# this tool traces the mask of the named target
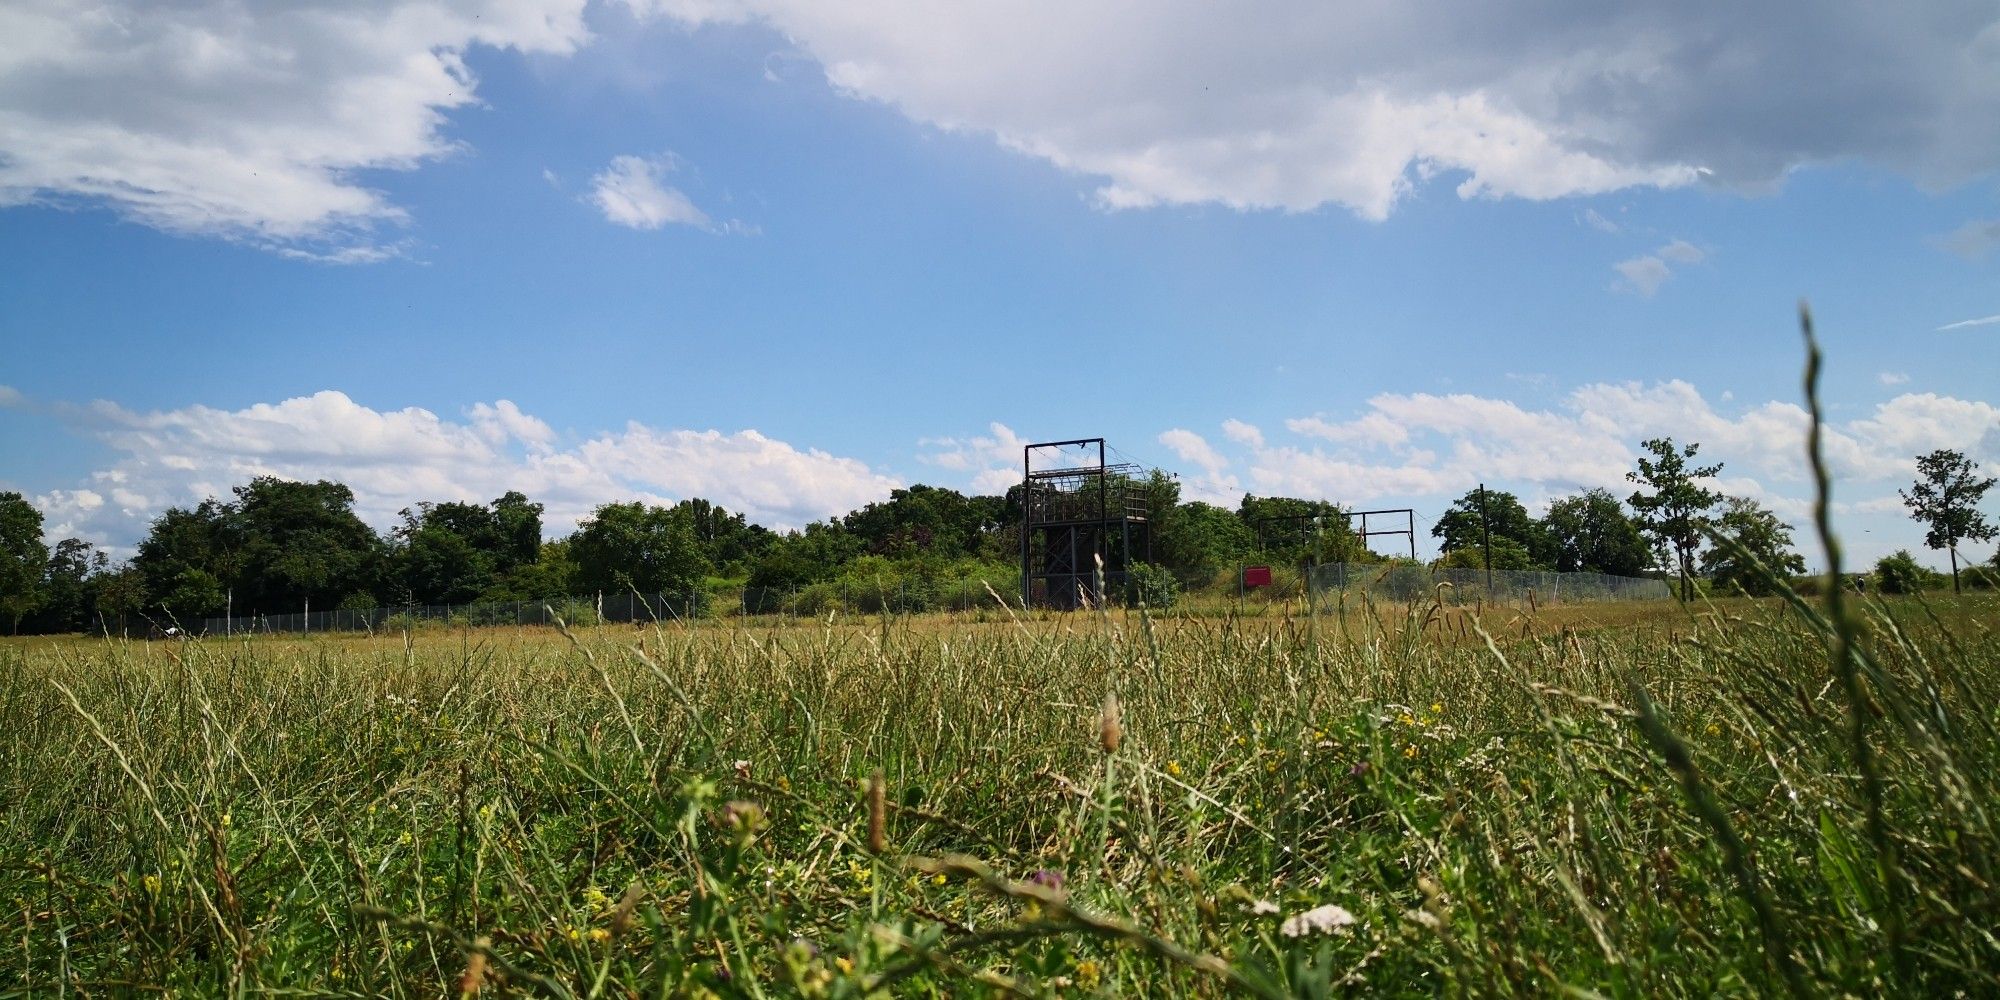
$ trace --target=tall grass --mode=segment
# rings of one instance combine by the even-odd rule
[[[1586,631],[1536,629],[1465,641],[1422,605],[1397,627],[1341,639],[1327,627],[1090,616],[977,630],[881,623],[745,631],[662,629],[553,638],[148,644],[99,641],[0,653],[0,899],[9,905],[6,985],[33,993],[170,991],[425,995],[475,988],[564,995],[1068,992],[1316,994],[1337,983],[1392,991],[1691,993],[1798,992],[1995,989],[1992,794],[1999,685],[1989,597],[1947,607],[1874,602],[1855,610],[1873,786],[1854,763],[1851,718],[1819,627],[1782,606],[1740,603],[1650,625]],[[1336,933],[1282,934],[1286,919],[1332,903],[1357,918]],[[1119,735],[1105,736],[1111,691]]]

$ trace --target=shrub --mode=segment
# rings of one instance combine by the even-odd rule
[[[1177,602],[1180,591],[1179,580],[1169,571],[1152,563],[1133,563],[1127,574],[1127,601],[1133,604],[1141,604],[1153,609],[1170,609]]]
[[[1908,550],[1901,550],[1882,558],[1877,564],[1874,575],[1874,582],[1879,591],[1886,594],[1911,594],[1937,586],[1942,582],[1941,576],[1918,563]]]

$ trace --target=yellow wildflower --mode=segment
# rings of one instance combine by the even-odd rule
[[[1100,966],[1093,960],[1087,959],[1076,964],[1075,969],[1077,982],[1086,988],[1093,988],[1098,984],[1101,974]]]
[[[851,974],[854,968],[854,963],[852,959],[844,956],[840,956],[833,959],[834,965],[838,967],[843,974]]]
[[[1168,774],[1175,777],[1179,777],[1183,772],[1177,762],[1173,761],[1169,761],[1165,769]]]
[[[611,936],[611,932],[608,928],[600,927],[595,927],[589,931],[588,936],[592,942],[598,943],[602,943],[609,940]]]

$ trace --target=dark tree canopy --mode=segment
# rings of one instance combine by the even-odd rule
[[[1554,569],[1564,572],[1592,572],[1618,576],[1636,577],[1644,573],[1652,559],[1638,528],[1626,514],[1619,500],[1607,490],[1600,488],[1554,501],[1541,522],[1541,534],[1548,549],[1548,562]]]
[[[699,586],[711,567],[697,536],[690,513],[685,508],[665,508],[634,502],[601,505],[571,538],[570,553],[576,565],[575,583],[586,592],[617,594],[634,591],[643,594],[687,594]]]
[[[1533,520],[1514,493],[1495,490],[1473,490],[1458,498],[1434,523],[1431,534],[1440,540],[1440,552],[1446,555],[1464,551],[1480,552],[1480,559],[1467,565],[1483,565],[1483,546],[1489,529],[1494,547],[1494,568],[1525,569],[1540,565],[1548,544],[1543,535],[1542,527]]]
[[[11,631],[18,632],[22,619],[42,604],[42,578],[48,552],[42,537],[43,514],[18,492],[0,492],[0,614],[8,618]]]

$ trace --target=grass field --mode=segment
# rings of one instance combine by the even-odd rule
[[[1227,620],[1084,614],[982,623],[899,619],[747,626],[503,630],[223,642],[19,641],[0,646],[0,895],[7,911],[0,993],[383,995],[1303,995],[1343,992],[1522,994],[1992,993],[1999,988],[1993,813],[2000,652],[1991,597],[1850,607],[1859,658],[1836,659],[1833,630],[1776,601],[1567,607],[1470,615],[1424,604],[1348,618]]]

